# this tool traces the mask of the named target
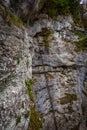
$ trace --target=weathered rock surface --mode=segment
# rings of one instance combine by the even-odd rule
[[[30,102],[27,90],[25,86],[25,81],[31,79],[32,75],[32,70],[33,67],[33,76],[34,84],[33,88],[35,99],[36,107],[38,111],[42,116],[44,120],[42,130],[86,130],[87,128],[87,70],[86,66],[87,66],[87,51],[76,51],[77,49],[75,43],[79,39],[74,33],[74,29],[75,25],[71,17],[67,16],[58,16],[58,18],[53,20],[45,14],[41,15],[40,13],[40,17],[38,21],[34,23],[33,27],[29,26],[26,30],[25,28],[20,28],[8,25],[9,22],[4,20],[0,15],[0,130],[27,130],[30,118],[28,115],[26,119],[26,114],[29,114],[29,110]],[[33,15],[37,13],[40,8],[40,0],[32,1],[34,0],[22,0],[11,3],[11,0],[3,0],[2,3],[6,8],[9,8],[19,16],[25,18],[25,21],[29,20]],[[32,67],[31,69],[31,60],[32,62]],[[17,6],[13,6],[16,4],[17,2]],[[11,4],[13,5],[11,9]]]
[[[30,79],[32,75],[31,62],[31,56],[29,48],[30,48],[29,38],[27,37],[27,33],[26,29],[21,29],[17,27],[12,27],[8,25],[2,17],[0,17],[0,130],[20,130],[27,129],[28,127],[29,121],[29,117],[27,118],[25,118],[25,114],[29,111],[29,98],[28,94],[27,89],[25,86],[25,80],[29,80]]]
[[[82,130],[86,130],[87,129],[86,124],[86,101],[87,101],[85,96],[84,93],[86,94],[86,86],[87,88],[86,81],[86,64],[87,62],[86,57],[87,53],[85,52],[77,52],[75,51],[76,46],[75,46],[74,42],[78,40],[78,38],[74,33],[74,27],[73,29],[74,24],[71,18],[69,17],[60,16],[55,20],[48,20],[46,19],[37,21],[30,31],[34,38],[33,45],[34,50],[33,55],[32,68],[33,66],[33,77],[35,81],[34,88],[36,103],[37,108],[41,115],[43,116],[44,120],[43,126],[43,130]],[[84,106],[84,111],[85,115],[84,117],[82,113],[83,107],[81,106]],[[84,85],[85,83],[85,91],[84,88],[83,83]]]
[[[81,0],[80,5],[81,3],[82,11],[82,21],[85,28],[87,28],[87,0]]]
[[[16,1],[12,0],[1,0],[1,4],[6,8],[10,10],[15,13],[18,17],[21,17],[24,21],[29,23],[29,21],[31,21],[36,18],[37,15],[40,9],[42,8],[43,2],[42,0],[14,0]]]

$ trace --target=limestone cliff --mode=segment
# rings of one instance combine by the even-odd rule
[[[0,16],[0,130],[12,130],[16,129],[17,130],[21,129],[21,130],[28,127],[29,119],[25,118],[26,113],[30,112],[29,111],[29,105],[30,103],[28,94],[27,89],[25,86],[25,81],[30,79],[32,75],[31,60],[32,62],[30,51],[30,47],[29,38],[27,32],[25,28],[24,29],[16,27],[12,26],[14,27],[9,26],[5,20]]]
[[[0,130],[87,130],[87,68],[87,33],[83,27],[78,27],[74,22],[71,16],[59,15],[54,19],[50,18],[47,14],[43,13],[38,14],[43,4],[40,0],[18,0],[14,1],[6,0],[1,0],[0,13]],[[34,19],[32,26],[28,23]],[[23,22],[18,18],[18,17],[22,18]],[[26,28],[26,23],[28,25]]]
[[[45,130],[86,130],[86,128],[85,123],[84,123],[84,127],[82,122],[84,119],[84,122],[85,122],[82,112],[83,109],[84,113],[85,117],[86,115],[86,101],[84,102],[86,94],[86,85],[84,89],[84,82],[86,83],[85,78],[86,80],[86,70],[87,72],[86,66],[87,62],[86,58],[87,54],[86,51],[82,52],[77,51],[75,42],[79,39],[77,37],[74,33],[74,28],[75,26],[71,18],[72,17],[58,16],[57,20],[51,20],[44,19],[39,21],[33,26],[32,30],[34,38],[33,46],[34,50],[33,60],[32,64],[33,68],[33,77],[35,81],[35,83],[33,87],[35,93],[36,105],[39,112],[40,112],[44,119],[44,123],[43,128]],[[34,30],[35,28],[36,32]]]

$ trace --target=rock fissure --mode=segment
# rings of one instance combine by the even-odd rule
[[[57,129],[57,124],[56,120],[55,113],[53,105],[53,103],[50,92],[50,89],[48,85],[48,81],[47,78],[46,73],[44,73],[45,78],[46,82],[46,90],[47,88],[49,98],[51,109],[50,111],[52,112],[54,121],[54,129],[57,130],[58,128]],[[42,65],[44,64],[43,60],[42,53],[40,53],[42,61]],[[44,72],[45,72],[45,68],[43,65],[43,68]],[[40,52],[40,47],[39,50]]]

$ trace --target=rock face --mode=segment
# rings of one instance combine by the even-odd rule
[[[87,70],[86,65],[87,67],[87,51],[79,51],[75,43],[79,38],[74,33],[76,28],[74,23],[71,17],[67,16],[59,16],[55,19],[49,18],[47,14],[40,14],[39,21],[35,22],[33,26],[28,26],[27,28],[14,26],[9,23],[8,19],[4,20],[0,14],[0,130],[27,130],[31,117],[35,118],[30,111],[31,107],[31,102],[35,108],[34,104],[30,100],[33,96],[31,95],[30,99],[28,94],[32,91],[28,92],[25,84],[27,80],[28,81],[33,77],[34,84],[33,89],[36,108],[43,118],[43,126],[42,130],[86,130],[87,128]],[[23,16],[27,21],[29,18],[28,16],[32,15],[37,12],[40,8],[39,4],[40,0],[32,1],[34,0],[17,0],[16,2],[18,6],[14,6],[15,2],[9,0],[5,0],[1,3],[7,8],[12,7],[13,12],[19,11],[20,17]],[[29,13],[30,8],[32,13],[30,14]],[[18,10],[15,8],[18,7]],[[21,2],[21,6],[19,6]],[[36,112],[35,109],[33,111]],[[26,83],[29,84],[29,82]],[[28,129],[31,130],[31,128]]]
[[[17,16],[22,18],[25,22],[35,19],[36,16],[38,12],[41,8],[43,4],[42,0],[14,0],[16,1],[12,0],[1,0],[1,4],[6,8],[10,10],[16,14]]]
[[[87,28],[87,23],[86,25],[87,21],[87,0],[81,0],[81,2],[80,2],[82,9],[83,7],[82,12],[82,21],[85,28]]]
[[[35,23],[30,32],[32,32],[32,36],[34,37],[33,46],[34,50],[33,55],[32,68],[33,66],[33,77],[35,81],[34,88],[36,102],[36,106],[41,115],[43,116],[44,120],[43,126],[43,130],[85,130],[87,129],[86,124],[86,101],[87,103],[86,97],[85,97],[87,93],[86,88],[87,87],[86,82],[86,65],[87,61],[86,59],[87,53],[85,52],[76,52],[76,47],[74,43],[74,42],[78,40],[77,36],[75,36],[74,31],[74,27],[73,29],[74,24],[71,18],[69,17],[60,16],[55,20],[46,20],[48,19],[40,20]],[[84,117],[82,113],[84,107]],[[85,84],[85,87],[82,85]]]
[[[26,29],[21,29],[17,27],[12,27],[7,24],[5,20],[0,16],[0,130],[20,130],[27,129],[28,127],[29,121],[29,117],[27,118],[25,118],[26,113],[30,112],[29,111],[29,105],[30,103],[28,94],[27,89],[25,86],[25,80],[29,80],[30,79],[32,75],[31,62],[31,56],[29,48],[30,48],[29,39],[27,36],[27,32]]]

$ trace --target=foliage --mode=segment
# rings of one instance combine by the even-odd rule
[[[75,34],[76,35],[80,38],[79,39],[76,43],[77,48],[76,49],[76,50],[80,50],[78,51],[83,50],[87,49],[87,34],[85,34],[85,33],[80,31],[76,31]]]
[[[79,9],[79,2],[76,0],[49,0],[51,1],[47,0],[44,0],[44,8],[43,9],[46,14],[47,12],[50,17],[54,17],[58,15],[59,14],[66,14],[64,15],[69,14],[71,14],[75,16],[73,17],[77,17],[77,15],[79,13],[77,13]]]
[[[46,48],[47,49],[51,48],[50,47],[50,43],[52,39],[52,35],[50,34],[52,34],[52,30],[47,28],[43,28],[41,32],[40,31],[39,36],[43,36],[44,40],[44,45]]]
[[[66,8],[68,7],[63,5],[65,4],[66,6],[67,2],[68,1],[64,2],[65,0],[62,1],[62,2],[59,0],[52,0],[48,1],[50,0],[45,0],[44,5],[44,12],[48,13],[49,16],[53,18],[54,17],[58,15],[58,14],[65,13],[65,10],[68,10]]]
[[[69,9],[72,14],[77,15],[77,11],[78,12],[80,7],[79,6],[79,0],[68,0]]]
[[[78,50],[83,50],[87,49],[87,36],[85,36],[85,37],[81,39],[77,42],[76,42]]]
[[[33,94],[32,89],[32,85],[34,84],[34,80],[33,79],[29,79],[31,80],[25,82],[26,86],[28,90],[29,95],[31,102],[30,111],[27,111],[26,115],[25,113],[25,118],[28,118],[30,116],[29,130],[40,130],[42,127],[42,118],[40,114],[38,112],[35,107],[35,103]]]
[[[0,6],[0,13],[9,24],[14,25],[21,27],[23,26],[23,21],[19,18],[12,12],[9,10],[5,8],[1,5]]]
[[[74,34],[78,36],[80,38],[78,39],[85,37],[87,35],[83,32],[78,30],[77,31],[76,30]]]
[[[21,116],[18,116],[16,120],[16,125],[18,125],[21,121]]]
[[[28,118],[30,114],[30,111],[27,111],[24,115],[25,118]]]
[[[28,70],[29,64],[29,60],[27,59],[26,64]]]
[[[17,64],[20,64],[20,58],[18,56],[17,60]]]
[[[52,39],[51,32],[52,34],[51,30],[45,28],[42,33],[44,33],[44,40],[45,46],[48,50],[50,47],[50,43]]]
[[[25,81],[25,84],[28,90],[29,96],[32,102],[33,101],[34,101],[32,89],[32,85],[34,84],[34,80],[33,79],[29,79],[31,80]]]
[[[42,123],[43,121],[41,116],[37,111],[33,105],[33,108],[32,106],[30,110],[31,114],[29,126],[29,130],[40,130],[42,127]]]

